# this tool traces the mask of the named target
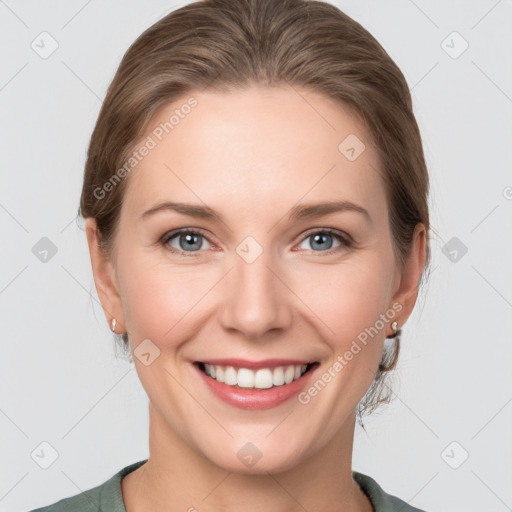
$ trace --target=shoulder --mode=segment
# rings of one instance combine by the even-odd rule
[[[69,512],[73,511],[80,512],[96,512],[100,511],[100,495],[105,484],[105,483],[94,488],[73,496],[62,499],[52,504],[29,511],[32,512]]]
[[[382,487],[370,476],[354,471],[352,473],[354,479],[369,498],[372,503],[375,512],[427,512],[425,511],[414,507],[397,497],[386,493]]]
[[[123,468],[108,480],[101,484],[95,487],[70,497],[64,498],[52,504],[39,508],[31,510],[30,512],[126,512],[122,497],[121,486],[121,482],[122,478],[132,471],[136,469],[147,461],[147,459],[132,464]]]

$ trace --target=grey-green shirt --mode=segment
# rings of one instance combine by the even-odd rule
[[[124,476],[138,468],[148,460],[146,459],[125,467],[104,483],[77,495],[63,499],[46,507],[35,509],[29,512],[127,512],[122,498],[121,481]],[[375,512],[426,512],[408,504],[399,498],[388,494],[368,475],[353,471],[353,478],[368,497],[372,504]]]

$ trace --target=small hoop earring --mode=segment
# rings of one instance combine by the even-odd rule
[[[379,365],[379,372],[387,372],[393,369],[396,365],[398,360],[398,356],[400,351],[400,345],[401,329],[398,329],[398,324],[395,320],[391,325],[393,332],[394,333],[386,337],[389,339],[395,339],[393,356],[393,360],[389,364],[385,365],[381,362]]]
[[[398,328],[398,324],[395,320],[391,325],[391,327],[393,330],[393,334],[389,335],[388,338],[394,338],[398,335],[399,331]]]
[[[112,319],[111,331],[115,333],[115,331],[116,323],[117,323],[115,318]]]

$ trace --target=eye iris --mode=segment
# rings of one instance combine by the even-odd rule
[[[314,246],[319,243],[320,245],[316,247],[322,250],[327,250],[331,248],[332,246],[332,235],[328,234],[321,233],[317,233],[317,234],[312,235],[313,242],[311,247],[315,248]],[[325,240],[326,236],[329,240],[330,238],[330,243],[326,243]]]
[[[182,249],[201,249],[201,235],[190,233],[187,234],[184,234],[179,237],[180,245]],[[181,243],[185,240],[185,244]]]

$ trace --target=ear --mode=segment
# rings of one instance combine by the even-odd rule
[[[123,311],[117,283],[115,268],[110,258],[101,250],[100,245],[101,236],[94,218],[87,218],[85,227],[92,267],[93,275],[97,292],[108,324],[110,329],[112,323],[112,319],[116,317],[116,332],[119,333],[125,332],[125,325]]]
[[[396,319],[399,329],[404,325],[411,314],[415,305],[418,293],[419,283],[426,261],[427,235],[424,224],[418,223],[415,228],[410,252],[401,272],[398,277],[399,283],[391,304],[400,303],[403,309],[397,314]]]

